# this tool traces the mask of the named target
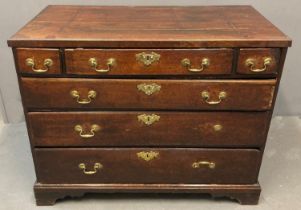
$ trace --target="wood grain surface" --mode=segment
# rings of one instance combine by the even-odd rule
[[[62,109],[75,108],[79,108],[85,110],[93,108],[112,109],[129,109],[127,110],[148,109],[154,110],[158,109],[197,110],[266,110],[270,109],[272,100],[274,96],[275,80],[146,80],[124,79],[108,79],[104,80],[94,79],[77,79],[49,78],[45,79],[33,78],[22,78],[21,83],[24,93],[23,95],[25,104],[28,108],[37,109],[43,109],[58,108]],[[73,90],[77,90],[80,96],[80,100],[87,99],[89,91],[94,90],[98,95],[88,104],[79,104],[76,98],[71,97],[70,92]],[[145,94],[144,92],[137,89],[137,85],[144,84],[155,84],[162,86],[160,90],[150,95]],[[207,101],[211,102],[219,101],[219,95],[223,90],[227,94],[226,98],[221,100],[220,104],[212,105],[208,104],[201,94],[204,91],[208,91],[210,97]]]
[[[181,48],[208,47],[286,47],[291,45],[291,40],[253,8],[249,6],[195,6],[179,7],[175,6],[171,7],[130,7],[122,6],[118,7],[86,6],[49,6],[11,38],[8,42],[9,46],[52,47],[94,47],[155,48],[172,48],[181,47]]]
[[[35,149],[34,152],[37,158],[37,182],[46,184],[61,183],[67,184],[94,183],[138,183],[149,184],[147,183],[164,184],[172,183],[201,184],[211,183],[220,184],[256,184],[260,160],[260,152],[257,150],[247,149],[243,150],[219,149],[203,149],[189,148],[183,149],[179,148],[175,149],[151,148],[121,149],[112,148],[102,149],[94,149],[81,148],[77,149]],[[78,165],[84,162],[87,171],[93,171],[94,164],[98,163],[102,164],[102,168],[92,175],[85,175]],[[146,161],[138,157],[137,152],[157,152],[158,156],[152,160]],[[207,161],[215,163],[215,168],[211,169],[207,165],[203,165],[199,168],[193,168],[192,163],[200,161]]]
[[[268,112],[220,112],[219,114],[212,112],[108,112],[32,112],[28,114],[29,122],[29,131],[36,147],[69,147],[80,146],[84,147],[99,146],[106,147],[110,146],[119,147],[124,146],[128,147],[133,146],[166,146],[170,147],[174,146],[221,147],[260,147],[265,141],[265,136],[268,126],[267,124]],[[138,120],[138,116],[143,114],[150,115],[155,114],[160,117],[159,121],[155,122],[151,125],[147,125]],[[95,136],[90,138],[82,138],[79,132],[74,130],[75,125],[81,125],[83,130],[83,134],[91,134],[92,125],[99,125],[100,130],[95,132]],[[219,125],[223,127],[220,129],[214,129]]]
[[[56,200],[68,196],[80,196],[90,192],[161,192],[208,193],[215,197],[227,196],[237,200],[242,204],[258,204],[260,187],[257,181],[265,144],[278,90],[287,50],[291,43],[290,39],[254,9],[250,6],[150,6],[146,7],[108,6],[49,6],[7,41],[13,50],[24,110],[38,182],[34,186],[37,205],[53,205]],[[35,59],[37,68],[42,68],[44,59],[50,58],[55,62],[46,74],[36,74],[24,62],[29,57]],[[88,65],[89,57],[95,57],[99,62],[98,68],[106,68],[106,59],[113,57],[118,63],[107,73],[97,73]],[[210,65],[199,73],[191,73],[181,65],[181,59],[186,58],[191,60],[192,69],[200,67],[201,58],[210,58]],[[147,67],[136,58],[136,54],[142,52],[160,54],[160,59]],[[250,58],[255,60],[254,68],[262,68],[265,57],[272,57],[272,62],[264,72],[254,73],[246,65],[246,60]],[[93,137],[84,139],[80,135],[80,131],[74,129],[77,124],[82,127],[82,135],[91,133],[91,127],[96,124],[99,126]],[[87,171],[93,171],[94,163],[100,163],[102,167],[94,174],[85,174],[83,169],[78,167],[80,163],[84,163]],[[149,125],[137,118],[143,114],[147,116],[156,115],[157,121]],[[136,155],[140,152],[147,154],[152,151],[158,154],[154,159],[147,161]],[[209,168],[206,164],[194,169],[191,164],[202,161],[215,162],[215,168]],[[91,90],[95,91],[95,95],[88,104],[78,104],[89,101]],[[78,94],[78,99],[70,94],[75,89]],[[152,87],[157,87],[156,91],[150,94]]]
[[[273,49],[269,48],[264,49],[260,48],[254,49],[255,48],[250,49],[246,48],[244,49],[240,49],[238,63],[237,69],[237,73],[242,74],[277,74],[279,70],[280,49],[274,48]],[[249,66],[246,65],[246,61],[249,59],[253,59],[255,62],[254,69],[260,69],[264,68],[264,59],[267,59],[265,58],[270,58],[272,59],[271,64],[267,66],[266,70],[261,72],[253,72],[251,71]]]
[[[18,70],[21,73],[31,74],[46,75],[52,75],[61,74],[61,61],[59,49],[52,49],[42,48],[44,49],[36,48],[18,48],[16,51],[16,56],[17,60]],[[35,64],[34,68],[37,69],[47,69],[44,65],[45,58],[46,59],[51,59],[53,63],[48,69],[47,72],[40,73],[34,72],[31,66],[26,65],[26,59],[28,59],[29,58],[33,59]]]
[[[205,75],[224,75],[231,74],[232,69],[233,53],[233,49],[218,49],[182,50],[170,49],[168,50],[148,49],[134,50],[123,50],[119,49],[115,50],[103,49],[65,49],[66,61],[66,71],[68,74],[87,75]],[[116,65],[108,72],[104,73],[100,73],[96,71],[90,66],[88,62],[90,58],[96,58],[99,64],[98,69],[108,69],[106,63],[109,58],[114,58],[116,61]],[[160,56],[159,60],[154,62],[149,65],[146,65],[135,57],[140,53],[145,53],[151,55],[151,53],[155,53]],[[182,65],[181,61],[186,58],[189,59],[191,63],[191,68],[202,69],[202,60],[206,58],[209,59],[209,65],[205,67],[203,71],[199,72],[192,72]]]

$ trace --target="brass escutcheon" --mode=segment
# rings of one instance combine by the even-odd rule
[[[159,116],[155,114],[147,115],[149,114],[142,114],[137,116],[139,122],[140,121],[144,123],[144,124],[149,126],[150,125],[151,125],[156,122],[160,120],[160,116]]]
[[[149,66],[153,63],[159,61],[159,60],[161,56],[158,54],[154,52],[146,53],[147,52],[144,52],[136,54],[136,60],[143,63],[145,66]]]
[[[155,83],[148,84],[144,83],[137,85],[137,89],[140,91],[144,92],[147,95],[151,95],[156,92],[159,92],[161,88],[161,86]]]
[[[139,152],[137,153],[137,157],[146,161],[148,161],[152,160],[156,158],[158,158],[159,154],[159,152],[149,151],[148,152],[142,151],[143,152]]]

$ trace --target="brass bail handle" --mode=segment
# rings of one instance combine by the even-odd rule
[[[202,91],[202,94],[201,92],[202,97],[205,101],[207,104],[212,105],[216,105],[221,103],[223,99],[224,100],[227,96],[227,93],[225,91],[221,91],[218,96],[219,100],[215,101],[210,101],[210,93],[207,91]]]
[[[106,63],[107,67],[107,69],[98,69],[98,60],[95,58],[90,58],[88,62],[89,64],[96,72],[103,73],[109,72],[114,67],[117,65],[116,59],[115,58],[111,58],[107,59]]]
[[[188,71],[193,72],[202,72],[205,68],[209,67],[210,63],[210,60],[207,58],[203,58],[201,64],[201,68],[191,68],[191,63],[190,59],[186,58],[184,58],[181,62],[182,66],[188,69]]]
[[[82,138],[86,139],[91,138],[95,136],[95,132],[99,131],[100,130],[100,126],[96,124],[93,124],[91,127],[89,132],[88,133],[84,131],[83,127],[80,125],[76,125],[74,128],[75,131],[78,132],[79,132],[79,136]]]
[[[90,90],[88,93],[87,98],[81,99],[81,97],[79,91],[75,90],[71,90],[73,91],[70,91],[70,94],[72,98],[75,98],[78,104],[88,104],[92,102],[92,99],[95,99],[97,95],[97,92],[94,90]]]
[[[88,175],[92,175],[97,173],[99,169],[102,169],[103,167],[101,163],[95,163],[93,167],[93,170],[89,171],[86,169],[86,165],[85,163],[81,163],[77,166],[80,167],[78,168],[82,170],[84,174]]]
[[[250,71],[255,72],[263,72],[267,70],[268,69],[268,65],[269,67],[272,63],[272,58],[270,57],[266,57],[268,58],[264,58],[263,63],[264,67],[262,68],[257,68],[257,70],[255,66],[256,60],[251,58],[250,58],[246,60],[245,64],[248,68],[249,66]]]
[[[192,168],[199,168],[203,166],[207,167],[211,169],[213,169],[217,166],[216,165],[214,162],[206,161],[197,161],[199,162],[195,162],[192,164]]]
[[[36,72],[37,73],[44,73],[48,71],[49,69],[53,64],[53,63],[52,59],[48,58],[44,60],[43,65],[44,65],[44,69],[36,69],[36,64],[34,59],[32,58],[27,58],[25,62],[27,66],[31,67],[32,71]]]

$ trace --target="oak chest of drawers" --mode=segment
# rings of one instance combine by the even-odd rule
[[[80,196],[90,192],[103,192],[208,193],[215,197],[226,196],[237,200],[242,204],[257,204],[260,193],[258,175],[287,49],[292,41],[250,6],[178,7],[106,7],[84,6],[49,6],[8,41],[13,50],[37,178],[34,188],[38,205],[50,205],[67,196]]]

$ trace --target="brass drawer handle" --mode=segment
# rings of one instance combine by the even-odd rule
[[[250,71],[255,72],[262,72],[267,70],[268,66],[270,66],[272,62],[272,58],[270,57],[266,58],[264,60],[264,67],[260,69],[255,69],[255,63],[256,63],[255,59],[250,58],[246,60],[245,65],[250,68]]]
[[[159,152],[149,151],[150,152],[141,151],[143,152],[139,152],[137,153],[137,157],[146,161],[149,161],[159,157]]]
[[[198,68],[191,68],[191,63],[190,59],[186,58],[184,58],[181,62],[182,66],[186,68],[191,72],[201,72],[210,65],[210,60],[207,58],[203,58],[201,64],[201,68],[197,69]]]
[[[93,169],[95,170],[89,171],[86,169],[86,165],[83,163],[81,163],[78,165],[79,169],[83,170],[83,173],[87,175],[92,175],[97,173],[99,169],[103,168],[102,164],[100,163],[95,163]]]
[[[151,95],[156,92],[159,92],[161,88],[161,86],[155,83],[148,84],[144,83],[137,85],[137,89],[140,91],[144,92],[147,95]]]
[[[220,92],[218,98],[219,96],[219,100],[217,101],[209,101],[210,97],[210,95],[208,91],[202,91],[202,94],[201,92],[202,97],[205,101],[207,104],[212,105],[220,104],[221,103],[223,99],[225,99],[227,95],[225,91],[222,91]]]
[[[106,63],[107,67],[107,69],[98,69],[98,62],[96,58],[90,58],[89,60],[89,64],[96,72],[103,73],[109,72],[110,70],[117,65],[116,59],[112,58],[109,58]]]
[[[97,92],[93,90],[90,90],[88,93],[87,99],[80,99],[80,95],[78,91],[76,90],[72,90],[70,93],[71,97],[76,99],[77,103],[82,104],[87,104],[91,103],[92,99],[96,98],[97,94]]]
[[[136,60],[142,63],[146,66],[150,66],[153,63],[159,61],[159,60],[161,56],[161,55],[154,52],[146,53],[147,52],[144,52],[136,54]]]
[[[206,166],[211,169],[213,169],[217,166],[216,165],[214,162],[204,161],[198,161],[200,162],[195,162],[192,164],[192,168],[200,168],[202,166]]]
[[[156,122],[160,120],[160,116],[159,116],[155,114],[148,115],[146,114],[142,114],[137,116],[138,120],[138,121],[142,122],[146,125],[149,125],[147,126],[151,125]]]
[[[95,136],[95,132],[99,131],[100,130],[100,126],[96,124],[93,124],[90,129],[90,132],[89,133],[85,133],[82,126],[80,125],[76,125],[74,128],[75,131],[79,132],[80,137],[85,138],[91,138]]]
[[[36,69],[35,64],[36,66],[34,59],[32,58],[27,58],[25,64],[26,62],[26,65],[31,67],[34,72],[39,73],[44,73],[48,71],[49,69],[53,64],[53,63],[52,59],[48,58],[44,60],[43,64],[45,68],[46,69]]]

